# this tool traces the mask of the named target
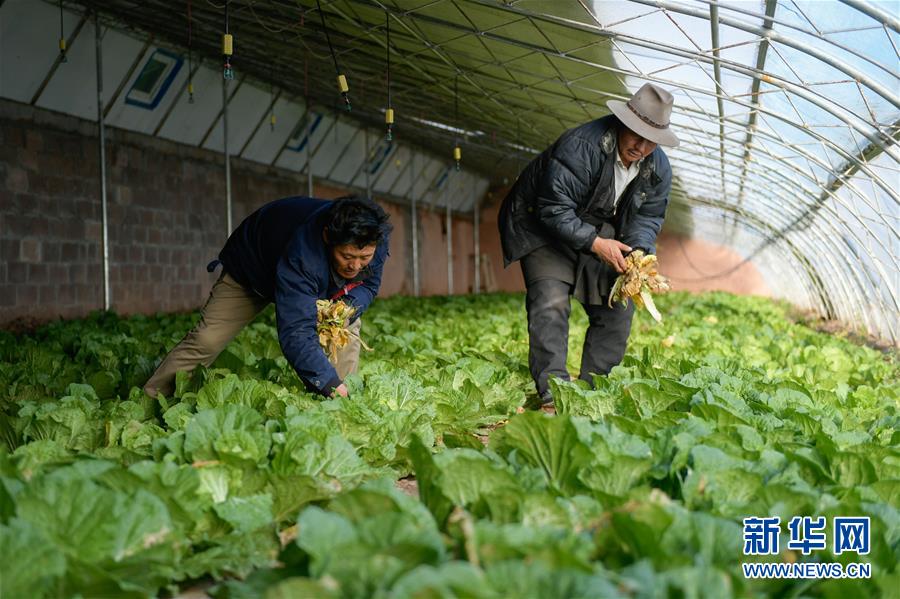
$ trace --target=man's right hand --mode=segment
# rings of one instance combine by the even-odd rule
[[[348,397],[348,391],[345,384],[341,383],[338,387],[334,388],[332,395],[332,397],[339,395],[343,397]]]
[[[614,239],[608,239],[597,237],[591,245],[591,251],[599,258],[611,266],[619,273],[623,273],[626,267],[626,263],[623,253],[632,251],[631,247]]]

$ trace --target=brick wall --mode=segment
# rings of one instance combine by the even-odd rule
[[[0,324],[22,317],[43,320],[82,316],[103,306],[101,214],[97,128],[94,123],[0,99]],[[214,276],[206,273],[204,266],[216,255],[226,237],[224,167],[220,154],[118,129],[107,128],[107,167],[110,281],[113,309],[121,313],[190,310],[203,303]],[[233,219],[235,224],[263,203],[281,197],[307,193],[303,175],[232,158]],[[395,229],[381,294],[410,293],[409,207],[383,203],[392,216]],[[421,211],[420,236],[424,294],[446,293],[446,248],[438,215]],[[456,293],[466,292],[471,285],[471,220],[454,219]],[[316,185],[316,196],[330,198],[345,194],[345,189]]]

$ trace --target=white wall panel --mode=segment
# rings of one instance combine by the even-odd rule
[[[389,162],[382,170],[378,177],[373,184],[373,188],[376,193],[381,193],[390,194],[408,161],[410,153],[408,148],[404,145],[396,143],[397,147],[393,152]]]
[[[243,158],[266,164],[271,164],[278,154],[293,131],[304,112],[304,108],[302,104],[281,97],[275,102],[274,112],[277,119],[273,130],[267,117],[255,134],[242,155]]]
[[[180,93],[187,99],[188,95],[186,87],[188,76],[188,64],[184,57],[175,52],[156,46],[151,46],[124,85],[121,93],[109,110],[106,123],[110,125],[151,135],[172,104]],[[144,79],[156,64],[162,61],[170,62],[171,70],[161,73],[152,92],[145,97],[140,92]],[[104,45],[104,60],[108,53]]]
[[[176,104],[159,133],[160,137],[195,146],[200,143],[222,107],[222,76],[220,71],[215,71],[205,67],[200,67],[194,77],[194,104],[189,104],[187,94],[182,94],[175,100]]]
[[[355,187],[366,188],[366,171],[368,170],[369,183],[374,187],[380,175],[388,168],[399,145],[394,142],[388,142],[383,135],[379,135],[378,131],[370,131],[369,144],[369,152],[367,158],[367,164],[365,168],[360,170],[358,174],[352,183]]]
[[[339,118],[329,132],[323,134],[312,160],[312,170],[314,177],[326,177],[354,136],[358,129],[350,124],[346,118]]]
[[[443,166],[440,161],[429,156],[420,154],[417,158],[416,165],[416,179],[413,194],[420,203],[431,205],[436,204],[436,197],[431,187]]]
[[[313,110],[298,121],[295,126],[284,150],[276,163],[278,167],[299,171],[305,169],[307,161],[307,145],[310,152],[314,152],[334,123],[333,119],[322,113]],[[311,122],[312,134],[307,133]]]
[[[0,8],[0,96],[29,104],[59,54],[59,10],[50,5],[36,0],[6,0]],[[67,40],[80,20],[80,15],[64,10],[64,31]],[[88,45],[93,48],[93,29],[89,38],[84,28],[78,38],[74,40],[72,46]],[[71,63],[63,63],[59,68],[67,68]]]
[[[40,107],[77,116],[81,118],[96,120],[97,111],[96,100],[96,53],[95,30],[93,21],[84,25],[79,36],[80,43],[74,45],[69,52],[68,62],[60,65],[44,90],[36,105]],[[103,30],[103,94],[105,102],[114,94],[119,84],[136,57],[142,45],[137,41],[109,28]]]
[[[366,131],[361,128],[354,128],[354,132],[350,142],[344,149],[334,165],[331,172],[330,178],[341,183],[349,184],[359,170],[360,171],[367,154],[366,141]],[[369,144],[375,135],[369,132]]]
[[[233,92],[228,108],[229,150],[232,154],[239,152],[270,105],[270,94],[246,81],[234,92],[234,82],[230,87],[230,93]],[[223,119],[219,120],[203,147],[207,149],[223,152]]]

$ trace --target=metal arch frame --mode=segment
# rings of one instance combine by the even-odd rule
[[[749,113],[744,144],[744,164],[737,202],[738,206],[742,206],[747,165],[750,161],[751,151],[751,145],[754,135],[758,116],[759,96],[760,85],[762,81],[761,77],[754,77],[751,86],[751,102],[754,107]],[[756,60],[756,71],[762,72],[766,62],[769,44],[767,38],[762,38],[759,43]],[[766,0],[765,17],[763,28],[767,29],[771,28],[778,0]]]
[[[750,213],[736,209],[733,205],[728,205],[702,196],[700,197],[688,197],[688,203],[700,203],[736,213],[743,217],[744,221],[750,218]],[[766,236],[767,239],[771,238],[773,234],[778,232],[777,227],[781,224],[778,218],[774,218],[770,215],[768,219],[758,216],[754,212],[753,218],[761,222],[768,223],[764,226],[769,232]],[[841,277],[836,277],[842,293],[841,300],[848,301],[851,299],[849,291]],[[828,306],[829,311],[833,311],[833,307],[825,296],[824,290],[819,294],[822,304]],[[829,240],[824,236],[815,231],[814,235],[821,237],[820,242],[827,245]],[[830,261],[830,252],[829,255],[829,264],[833,269],[833,274],[839,274],[841,271],[834,265]],[[790,248],[794,248],[795,242],[785,238],[783,240]],[[711,194],[714,194],[717,190],[712,186],[707,186]],[[804,247],[804,251],[812,252],[812,247],[808,248]],[[799,261],[801,258],[801,254],[795,253]],[[766,243],[759,247],[763,247],[770,244]]]
[[[816,248],[828,248],[828,252],[824,256],[832,270],[832,278],[839,287],[843,297],[839,298],[848,306],[856,306],[860,304],[858,296],[852,292],[846,282],[847,272],[838,268],[832,256],[840,255],[840,250],[834,237],[841,238],[833,221],[827,221],[824,226],[830,228],[836,235],[827,235],[825,231],[817,228],[810,229],[805,232],[817,238],[817,243],[809,248],[810,255],[815,255]],[[772,211],[767,215],[773,233],[778,234],[779,230],[775,225],[782,225],[787,217],[779,212],[773,207]],[[771,190],[783,201],[788,202],[790,198],[778,189]],[[856,271],[850,270],[851,275],[859,282],[859,288],[863,287],[863,282]],[[771,243],[772,232],[765,241],[754,252],[758,254],[760,249]],[[716,192],[715,187],[708,184],[704,185],[700,184],[701,189],[708,189],[711,194]],[[855,315],[868,321],[868,315],[863,311]],[[708,199],[706,203],[724,207],[726,205]],[[735,212],[740,214],[746,218],[746,212],[739,210],[735,207]],[[869,280],[870,288],[874,288],[875,283]],[[882,302],[881,307],[887,311],[888,307]],[[780,188],[780,184],[773,180],[773,184]],[[791,244],[787,238],[782,237],[786,242]],[[688,196],[688,202],[695,199]],[[693,170],[688,167],[683,167],[688,171]]]
[[[819,157],[806,151],[798,145],[791,145],[765,131],[757,132],[757,134],[790,151],[819,166],[826,171],[831,171],[832,167],[830,165],[823,163]],[[801,169],[792,164],[788,163],[789,167],[800,175],[810,180],[821,188],[821,183],[811,176],[810,172]],[[866,197],[850,182],[846,180],[845,184],[848,188],[852,189],[856,195],[865,201]],[[763,151],[771,158],[777,161],[780,157],[775,155],[768,151]],[[807,190],[800,188],[805,196],[813,198],[816,197]],[[681,129],[690,130],[688,126],[680,126]],[[726,119],[726,123],[731,124],[732,119]]]
[[[865,14],[873,19],[891,27],[896,32],[900,32],[900,19],[893,15],[885,12],[870,2],[863,2],[859,0],[840,0],[845,4]]]
[[[852,190],[853,194],[863,201],[875,211],[876,207],[869,204],[865,195],[851,181],[844,181],[842,186]],[[788,162],[786,167],[795,172],[800,176],[810,181],[821,188],[820,183],[806,171]],[[820,195],[818,200],[807,206],[817,205],[827,199],[831,198],[843,204],[835,195],[835,191],[840,187],[833,188],[829,187]],[[779,144],[783,147],[791,149],[799,155],[825,169],[826,168],[817,157],[806,153],[792,146]],[[882,216],[882,222],[894,235],[900,238],[900,232]],[[769,158],[776,162],[785,157],[777,156],[767,149],[762,149],[763,153]],[[798,187],[808,197],[814,197],[809,189]],[[703,142],[698,138],[697,145],[703,147]],[[685,159],[674,153],[679,161]],[[681,129],[690,130],[690,128],[685,126]],[[788,179],[788,181],[796,182],[793,179]],[[726,155],[732,154],[726,150]],[[775,143],[781,143],[777,139]]]
[[[799,283],[799,287],[806,293],[806,303],[812,309],[815,305],[817,295],[815,285],[805,267],[800,269],[804,276],[796,277],[796,269],[789,269],[794,276],[786,278]],[[748,235],[760,238],[766,238],[764,227],[760,226],[754,219],[738,220],[740,229]],[[701,231],[705,229],[712,231],[716,230],[714,219],[712,215],[702,211],[695,212],[694,216]],[[713,211],[716,211],[724,215],[734,210],[734,206],[724,207],[698,202],[694,205]],[[723,243],[724,239],[715,238],[715,243]],[[767,258],[769,252],[765,252],[761,257]],[[764,280],[769,284],[770,280],[763,275]],[[766,266],[770,265],[766,259]],[[674,279],[677,284],[678,279]]]
[[[797,31],[804,34],[819,38],[823,37],[823,33],[816,30],[812,30],[774,17],[774,13],[770,16],[767,9],[764,19],[764,27],[769,23]],[[853,48],[832,39],[827,39],[829,44],[845,52],[849,53],[866,62],[873,67],[877,68],[888,74],[893,74],[889,69]],[[764,16],[757,12],[742,8],[737,5],[731,4],[722,6],[723,9],[736,13],[756,18]],[[719,2],[719,0],[694,0],[710,4]],[[829,34],[834,33],[840,33],[840,31],[830,31]],[[864,13],[867,11],[859,10]],[[850,2],[844,2],[846,5]]]
[[[862,227],[866,227],[866,225],[855,212],[851,206],[833,192],[829,192],[829,197],[847,209]],[[786,193],[790,193],[792,190],[780,182],[774,179],[770,171],[762,170],[758,173],[764,178],[768,179],[783,189]],[[865,241],[859,238],[855,230],[851,228],[847,228],[850,234],[860,246],[866,247]],[[879,263],[876,263],[876,268],[885,279],[889,277]],[[896,235],[898,234],[886,220],[884,223],[887,228]],[[799,216],[794,218],[795,223],[807,216],[805,211]],[[791,165],[801,176],[807,176],[809,174]],[[838,216],[830,206],[825,205],[827,210],[834,216]],[[897,305],[898,303],[896,293],[892,292],[891,297]],[[786,179],[779,171],[776,171],[780,179]],[[861,197],[865,197],[855,189],[853,190]],[[873,289],[877,286],[873,281],[871,287]],[[691,163],[687,158],[681,158],[686,162]],[[833,227],[832,221],[828,220],[828,224]],[[707,165],[699,165],[702,167],[711,168]]]
[[[802,303],[809,309],[824,311],[818,306],[815,282],[808,275],[806,268],[801,269],[806,276],[796,277],[796,269],[785,270],[784,261],[770,259],[771,250],[761,254],[759,267],[764,280],[770,285],[773,277],[768,276],[766,271],[776,271],[780,274],[774,277],[778,281],[786,280],[791,282],[798,290],[804,294]],[[752,220],[740,221],[740,229],[744,234],[761,238],[765,237],[765,233],[757,227]],[[705,213],[699,213],[694,216],[701,231],[705,229],[714,229],[713,216]],[[774,296],[784,298],[788,298],[782,287],[771,288]],[[723,243],[725,239],[717,239],[716,243]],[[792,297],[791,301],[799,303],[796,297]],[[792,276],[784,276],[787,271]],[[715,208],[708,206],[703,206],[714,210]],[[722,211],[723,216],[728,211]]]
[[[802,266],[801,270],[806,276],[807,285],[805,285],[809,298],[817,298],[819,305],[819,310],[828,313],[833,313],[833,307],[828,300],[826,290],[820,285],[820,279],[809,265],[803,263],[803,249],[795,246],[792,241],[788,246],[790,252]],[[766,237],[765,231],[770,228],[765,222],[751,214],[741,214],[745,217],[741,222],[741,227],[757,231],[761,237]],[[734,206],[723,206],[716,202],[695,200],[694,204],[727,213],[735,210]]]
[[[785,80],[780,80],[769,74],[762,74],[767,83],[777,85],[816,105],[874,143],[883,146],[885,139],[866,130],[861,119],[852,113],[841,113],[832,109],[826,102],[831,103],[819,94],[812,92]],[[826,138],[805,128],[794,119],[773,110],[754,105],[733,97],[727,97],[729,101],[770,115],[806,134],[814,137],[849,160],[854,158],[845,149]],[[680,89],[708,95],[719,96],[701,88],[690,87],[680,82],[614,68],[575,57],[555,55],[582,65],[675,86]],[[611,36],[633,44],[656,50],[662,50],[707,63],[714,63],[713,59],[704,54],[687,51],[680,48],[658,43],[650,43],[628,36],[604,32],[607,37]],[[426,21],[450,28],[466,31],[466,36],[485,36],[500,42],[519,46],[536,53],[553,54],[552,51],[542,48],[475,30],[468,30],[463,26],[428,17]],[[760,74],[750,68],[720,58],[718,62],[730,70],[748,77],[756,78]],[[900,195],[882,182],[881,187],[900,201]],[[900,153],[893,148],[889,147],[884,150],[891,153],[895,160],[900,161]],[[864,163],[859,167],[875,180],[879,180],[876,174],[872,173]],[[616,95],[582,87],[583,90],[616,98]],[[359,3],[367,0],[347,0]],[[482,4],[485,0],[470,0]],[[552,22],[558,22],[553,19],[546,19]],[[441,44],[432,44],[434,48]],[[591,31],[588,25],[584,27]]]
[[[890,102],[896,107],[900,109],[900,95],[886,88],[858,69],[831,55],[778,32],[773,29],[765,29],[729,16],[719,16],[723,24],[763,37],[772,42],[777,42],[793,48],[811,56],[843,72],[852,79],[858,81]],[[706,18],[703,11],[692,8],[666,0],[629,0],[637,3],[652,6],[690,16],[700,18]]]
[[[784,194],[789,194],[792,190],[785,185],[784,182],[777,180],[784,177],[779,174],[778,179],[772,176],[769,171],[762,170],[759,174],[763,178],[768,180],[780,190],[777,195],[788,202],[790,198]],[[837,237],[849,233],[861,247],[866,247],[865,242],[859,238],[854,229],[848,227],[846,232],[838,230],[833,219],[826,219],[825,226],[831,228]],[[874,291],[877,287],[877,283],[867,276],[866,281],[870,290]],[[896,292],[890,291],[890,297],[894,302],[896,309],[900,310],[900,303],[898,303]],[[849,270],[857,279],[861,288],[863,282],[859,278],[856,270]],[[887,279],[887,275],[877,263],[875,268],[878,269],[883,277]],[[765,208],[768,202],[760,202],[760,207]],[[701,164],[700,167],[702,169],[710,167]],[[692,164],[691,160],[685,160],[685,163]],[[777,210],[773,209],[773,213],[780,214]],[[842,203],[839,197],[835,200]],[[703,177],[698,177],[698,180],[703,180]],[[861,221],[859,225],[866,226]],[[858,221],[858,215],[854,215]],[[833,210],[829,206],[828,210]],[[826,243],[831,239],[826,239]],[[854,306],[858,303],[854,301]],[[813,232],[817,229],[811,229]],[[796,221],[796,217],[792,220]]]
[[[575,23],[553,15],[537,14],[511,6],[503,9],[524,16],[528,15],[559,25],[602,36],[611,39],[617,39],[653,50],[663,51],[683,57],[712,64],[717,60],[722,66],[749,77],[761,76],[768,83],[782,87],[811,102],[853,127],[858,128],[844,118],[844,114],[851,114],[862,123],[869,125],[860,117],[849,111],[837,112],[821,102],[832,102],[828,98],[815,92],[811,92],[791,82],[778,77],[771,73],[758,72],[749,67],[724,59],[715,59],[702,52],[693,52],[683,48],[657,42],[650,42],[631,36],[609,31],[599,26],[595,27],[582,23]],[[487,37],[499,42],[516,45],[537,52],[547,52],[539,47],[479,31],[468,30],[469,35]],[[558,56],[587,66],[613,71],[608,65],[599,65],[579,58],[566,55]],[[760,27],[758,31],[749,31],[768,41],[780,41]],[[877,144],[881,140],[859,127],[858,132]],[[464,26],[430,19],[445,27],[465,30]],[[629,0],[645,4],[655,4],[662,0]],[[468,0],[480,5],[493,6],[486,0]],[[703,13],[695,11],[690,16],[707,19]],[[684,89],[684,85],[678,82],[670,82],[680,89]],[[581,51],[586,47],[570,50],[568,54]],[[628,75],[635,75],[627,71],[620,71]],[[366,0],[347,0],[355,2],[363,2]],[[721,22],[731,25],[724,18]],[[636,76],[647,77],[639,72]],[[895,158],[900,161],[900,153]],[[585,47],[596,45],[596,42]],[[735,101],[732,97],[728,100]]]

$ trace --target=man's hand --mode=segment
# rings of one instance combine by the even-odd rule
[[[591,251],[599,258],[614,268],[619,273],[624,273],[626,264],[623,252],[629,252],[633,249],[625,244],[613,239],[608,239],[597,237],[591,245]]]
[[[341,383],[338,387],[335,388],[332,394],[332,397],[339,395],[343,397],[348,397],[348,391],[345,384]]]

